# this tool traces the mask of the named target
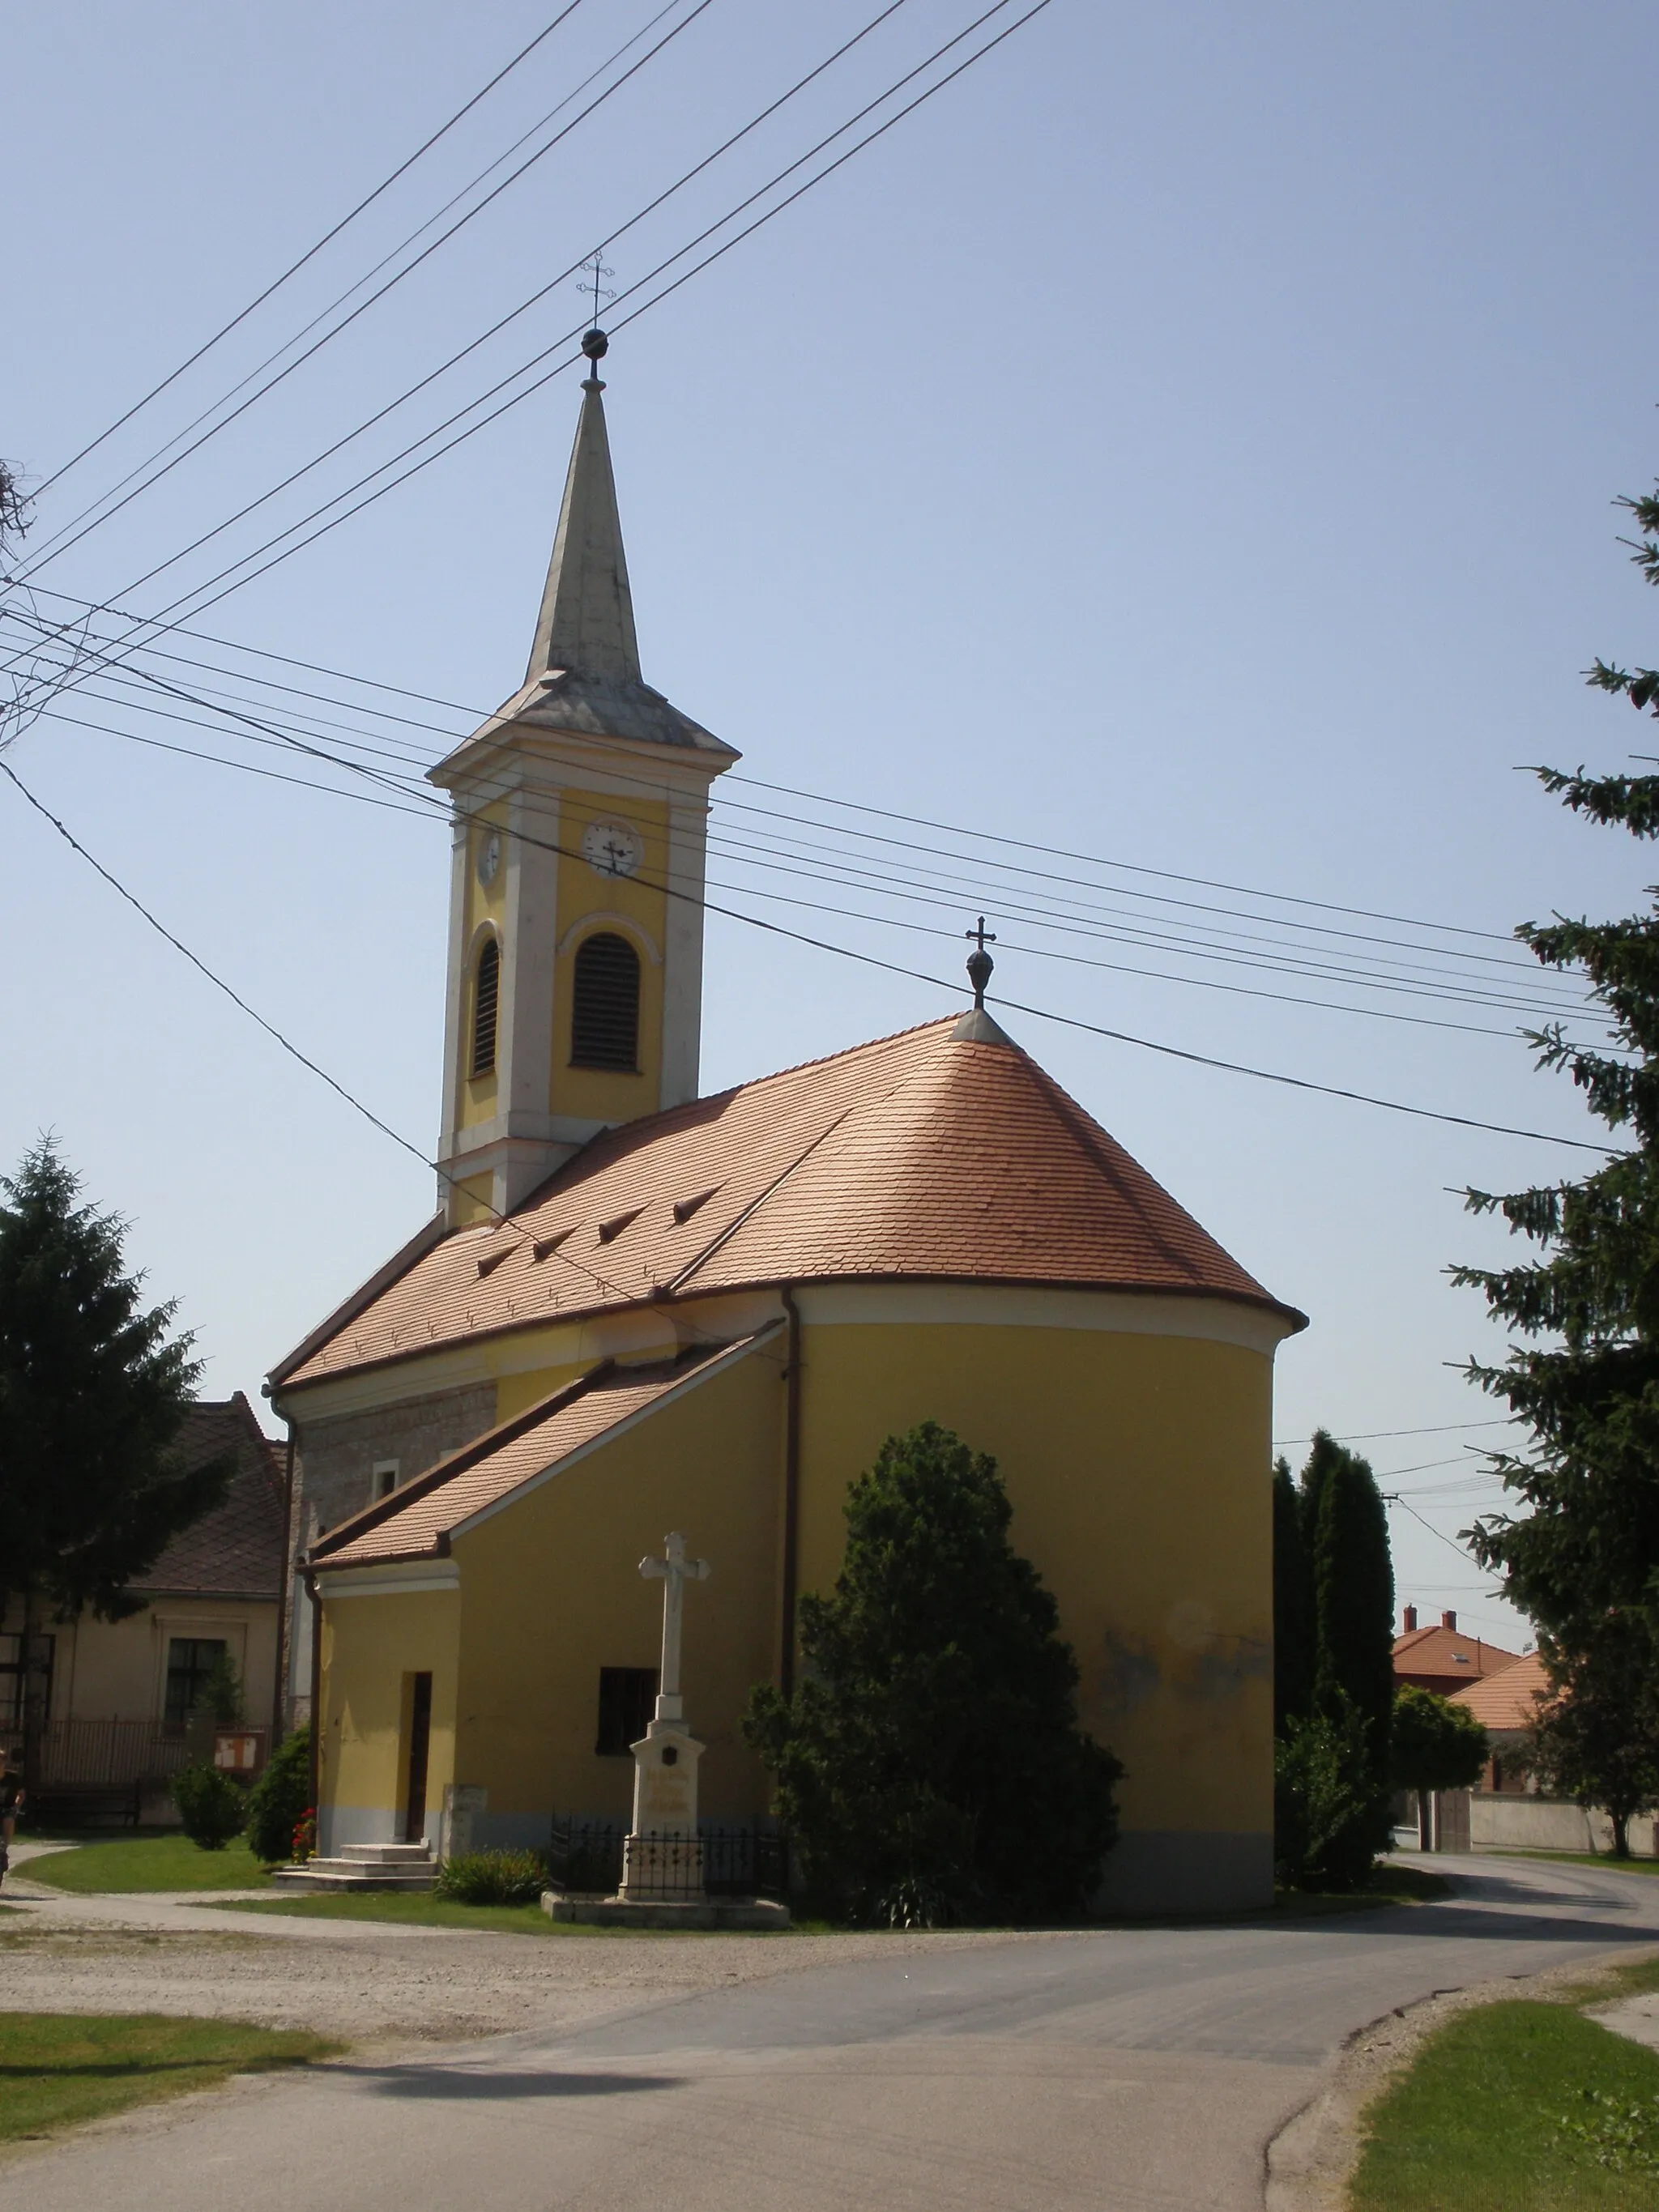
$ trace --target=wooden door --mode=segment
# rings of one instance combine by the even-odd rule
[[[406,1788],[404,1817],[403,1839],[411,1843],[420,1843],[424,1836],[432,1698],[432,1674],[420,1671],[412,1676]]]

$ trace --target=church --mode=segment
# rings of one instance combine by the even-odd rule
[[[997,1459],[1013,1506],[1012,1539],[1052,1589],[1081,1672],[1080,1722],[1124,1762],[1121,1832],[1098,1902],[1106,1912],[1240,1909],[1272,1898],[1271,1407],[1274,1350],[1305,1318],[1260,1285],[977,1005],[711,1097],[699,1094],[705,829],[713,784],[738,755],[643,682],[610,453],[597,330],[531,659],[523,686],[431,773],[454,804],[439,1213],[276,1368],[266,1388],[297,1449],[295,1677],[318,1728],[319,1850],[439,1836],[445,1806],[465,1802],[475,1844],[543,1845],[556,1819],[628,1820],[635,1737],[655,1698],[661,1595],[637,1567],[675,1529],[713,1568],[684,1608],[686,1714],[702,1743],[702,1814],[711,1825],[764,1822],[769,1781],[739,1736],[751,1685],[794,1679],[799,1594],[830,1589],[840,1562],[846,1491],[889,1436],[931,1418]]]

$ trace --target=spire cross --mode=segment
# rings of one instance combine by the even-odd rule
[[[675,1531],[665,1538],[665,1556],[648,1555],[639,1562],[639,1573],[647,1579],[662,1579],[665,1583],[660,1674],[655,1717],[659,1721],[681,1719],[680,1686],[681,1639],[684,1586],[687,1580],[706,1581],[711,1571],[707,1560],[686,1559],[684,1535]]]
[[[967,969],[970,981],[974,986],[975,1010],[983,1011],[985,991],[994,970],[994,962],[986,947],[997,941],[995,934],[986,930],[983,915],[977,918],[976,927],[964,931],[964,936],[975,943],[975,951],[969,956]]]

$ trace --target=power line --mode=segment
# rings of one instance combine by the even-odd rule
[[[557,29],[581,3],[581,0],[568,0],[568,3],[490,79],[397,167],[213,336],[44,481],[35,496],[52,487],[174,382],[252,313],[378,199]]]
[[[40,563],[57,558],[185,460],[349,326],[557,146],[712,5],[714,0],[696,0],[690,12],[543,147],[343,319],[240,404],[98,517],[41,556]],[[19,573],[26,582],[33,570],[27,567]]]
[[[1428,1426],[1370,1432],[1341,1432],[1335,1440],[1345,1443],[1410,1436],[1446,1433],[1510,1425],[1510,1417],[1495,1417],[1490,1420],[1437,1425]],[[1275,1449],[1304,1442],[1304,1437],[1278,1437],[1272,1441]]]
[[[381,422],[460,363],[546,298],[574,275],[583,263],[577,262],[571,264],[521,301],[518,305],[439,365],[375,412],[356,425],[297,469],[240,508],[164,561],[152,568],[125,586],[118,597],[124,598],[131,592],[137,589],[184,559],[265,504],[316,469]],[[838,61],[848,52],[875,30],[902,7],[908,3],[908,0],[888,0],[888,3],[873,18],[823,60],[728,137],[712,152],[698,161],[648,202],[626,222],[601,239],[594,249],[594,252],[602,252],[610,249],[615,243],[673,197],[760,126]],[[31,579],[41,564],[38,557],[27,573]],[[608,67],[619,57],[614,54],[594,75],[602,74],[604,68]],[[411,453],[425,440],[416,441],[416,446],[406,449]],[[584,85],[577,88],[578,94],[592,78],[584,80]],[[437,430],[425,434],[426,437],[438,434]],[[1008,5],[1008,0],[999,0],[999,5]],[[460,420],[460,415],[449,418],[452,422]],[[319,514],[326,511],[326,502],[325,507],[314,511]],[[481,401],[469,402],[469,406],[478,404]],[[272,362],[279,357],[281,349],[278,355],[271,356]],[[46,544],[49,547],[56,541],[49,539]],[[671,11],[667,8],[660,12],[665,15]],[[361,480],[366,483],[372,480],[372,477]],[[653,23],[660,19],[660,15],[652,19]],[[671,6],[678,3],[678,0],[671,0]],[[843,131],[852,125],[842,125]],[[280,541],[274,539],[267,542],[273,544]],[[681,251],[690,251],[693,247],[687,247]],[[635,40],[629,40],[626,45],[634,44]],[[890,88],[889,94],[884,94],[884,98],[890,96]],[[493,389],[502,389],[503,386],[498,386]],[[619,53],[627,50],[625,45]],[[389,466],[394,464],[387,463],[383,466]],[[230,574],[228,569],[221,574]],[[514,375],[524,372],[515,371]],[[349,292],[343,298],[350,296]],[[511,377],[505,381],[512,381]],[[461,413],[468,411],[465,408]]]
[[[199,602],[192,610],[192,614],[200,614],[208,607],[217,604],[232,592],[241,588],[268,571],[271,568],[301,550],[395,489],[470,438],[525,401],[558,375],[583,358],[578,352],[556,363],[531,384],[496,406],[491,412],[459,431],[444,445],[426,454],[421,459],[412,461],[401,475],[370,491],[364,490],[364,487],[372,483],[374,477],[384,473],[389,468],[396,467],[422,444],[427,442],[449,427],[449,423],[441,426],[438,430],[431,431],[391,460],[383,464],[346,491],[340,494],[298,523],[290,526],[261,547],[241,557],[216,575],[183,595],[162,611],[161,617],[141,618],[134,627],[149,627],[153,631],[164,626],[166,617],[173,614],[191,599]],[[835,173],[846,163],[907,118],[928,100],[945,88],[976,63],[980,61],[1050,4],[1050,0],[1034,0],[1034,3],[1027,8],[1024,13],[974,52],[953,69],[928,86],[912,100],[849,148],[809,178],[782,200],[763,212],[742,230],[723,242],[696,264],[636,307],[629,314],[617,320],[612,319],[611,326],[613,333],[627,326],[661,302],[683,286],[746,240],[776,216],[785,211],[803,196]],[[739,210],[731,210],[703,233],[688,246],[684,246],[623,293],[618,296],[624,299],[642,289],[696,246],[733,219],[741,208],[751,204],[755,199],[762,197],[786,175],[802,164],[798,161],[740,204]],[[341,500],[350,498],[358,491],[363,491],[364,495],[356,501],[356,504],[324,521],[307,537],[286,547],[279,552],[270,550],[280,544],[283,538],[292,536],[295,532],[307,527],[309,523],[327,512],[327,507],[338,504]],[[999,13],[1010,3],[1010,0],[994,0],[994,4],[963,32],[950,41],[926,63],[908,74],[912,78],[951,46],[958,44],[990,17]],[[556,350],[556,347],[548,349],[497,385],[485,398],[491,397],[520,375],[526,374],[550,352]],[[269,550],[271,556],[262,565],[229,580],[237,568],[246,567],[248,562],[258,559],[260,555]],[[222,587],[211,598],[203,600],[200,596],[204,592],[211,592],[215,584],[222,584]],[[465,414],[483,404],[483,400],[476,400],[459,412]],[[890,97],[894,87],[871,105],[878,106],[884,99]],[[843,125],[837,131],[830,134],[830,139],[843,134],[848,125]],[[450,418],[450,422],[459,421],[460,414]],[[702,4],[708,4],[709,0],[702,0]],[[801,159],[812,158],[810,155]]]

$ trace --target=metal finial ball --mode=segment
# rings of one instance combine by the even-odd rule
[[[590,361],[597,363],[608,351],[609,341],[605,333],[597,327],[588,330],[580,341],[581,350]]]

